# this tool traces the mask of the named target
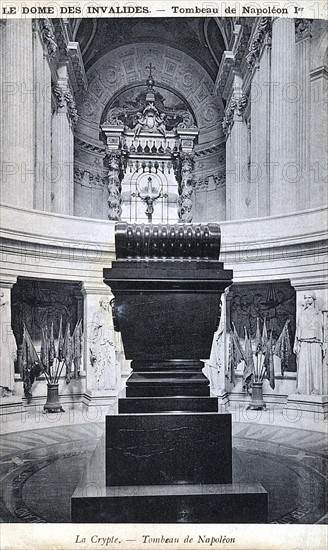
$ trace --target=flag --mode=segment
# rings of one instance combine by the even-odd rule
[[[244,354],[239,338],[238,334],[233,323],[232,322],[233,329],[230,333],[229,340],[229,345],[228,366],[226,376],[233,385],[235,385],[235,370],[240,362],[244,359]]]
[[[66,381],[70,380],[71,376],[72,354],[72,338],[70,334],[70,323],[67,323],[66,328],[64,339],[63,348],[63,360],[65,361],[66,367]]]
[[[60,318],[59,332],[58,335],[57,353],[57,357],[60,362],[63,358],[63,348],[64,340],[62,328],[62,315]]]
[[[34,346],[33,342],[27,329],[25,323],[24,325],[23,338],[23,342],[25,341],[27,353],[27,361],[34,364],[35,363],[39,364],[39,358]]]
[[[54,339],[53,320],[51,323],[50,335],[49,344],[49,362],[50,366],[52,366],[54,361],[55,355],[55,343]]]
[[[245,326],[245,347],[244,359],[243,382],[243,389],[246,389],[247,392],[251,386],[251,385],[255,370],[253,357],[253,353],[251,341],[248,334]]]
[[[259,318],[257,317],[256,333],[255,340],[255,346],[256,352],[255,350],[256,357],[262,350],[262,340],[260,330],[259,322]]]
[[[271,330],[269,341],[267,342],[266,351],[264,362],[264,365],[266,373],[266,377],[269,381],[270,386],[273,390],[275,387],[275,382],[274,363],[272,347],[272,332]]]
[[[288,319],[285,324],[279,337],[275,345],[273,353],[281,359],[281,375],[283,376],[286,369],[288,365],[288,359],[292,352],[289,334],[288,327],[290,320]]]
[[[266,324],[266,320],[264,317],[264,321],[262,333],[262,340],[261,345],[262,343],[262,350],[264,354],[266,351],[267,344],[268,342],[268,338]]]
[[[43,368],[46,373],[49,373],[49,344],[48,340],[47,327],[41,329],[41,348],[40,357]]]
[[[77,379],[79,376],[82,354],[82,340],[83,336],[82,331],[82,320],[79,320],[76,325],[73,334],[72,341],[73,339],[72,346],[73,357],[74,367],[74,379]]]
[[[40,361],[31,338],[25,324],[24,322],[23,327],[22,359],[23,375],[23,380],[24,394],[29,403],[32,398],[31,388],[34,381],[36,377],[40,375],[41,371],[40,365]]]

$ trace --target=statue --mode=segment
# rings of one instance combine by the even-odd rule
[[[110,301],[109,297],[104,297],[99,300],[100,309],[94,314],[91,328],[90,349],[90,361],[94,371],[94,380],[91,389],[102,390],[115,390],[117,386],[116,351],[115,346],[115,340],[114,331],[112,323],[112,314],[110,306]]]
[[[4,397],[12,394],[14,387],[14,362],[16,359],[17,350],[15,337],[11,328],[10,315],[10,307],[9,300],[6,300],[4,292],[0,291],[0,313],[2,330],[1,345],[1,359],[0,382],[0,395]]]
[[[313,292],[305,292],[304,297],[303,309],[300,313],[297,323],[294,347],[294,352],[297,357],[297,382],[296,393],[306,395],[323,395],[323,323],[321,311],[317,308],[316,301],[316,294]]]

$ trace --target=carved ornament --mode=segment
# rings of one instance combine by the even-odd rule
[[[217,188],[225,186],[226,181],[225,174],[224,172],[223,172],[216,175],[215,174],[211,174],[205,177],[194,181],[193,185],[195,190],[202,189],[206,189],[209,187],[210,181],[211,180],[213,181],[215,190]]]
[[[83,169],[76,167],[74,169],[74,182],[84,187],[103,187],[106,183],[106,178],[99,173],[94,173],[90,172],[86,169]]]
[[[135,137],[139,136],[141,132],[159,133],[166,137],[166,132],[179,129],[185,129],[196,128],[193,115],[186,109],[167,109],[164,104],[165,99],[159,92],[154,89],[155,83],[151,73],[151,63],[150,66],[150,74],[146,81],[147,89],[139,94],[130,102],[122,107],[115,105],[108,111],[106,123],[115,126],[123,126],[127,130],[134,130]]]
[[[311,38],[312,24],[312,19],[295,19],[295,38],[297,42],[304,40],[308,38]]]
[[[55,85],[53,89],[53,93],[55,97],[58,109],[66,109],[70,119],[73,125],[75,125],[78,119],[78,115],[75,102],[72,94],[69,89],[63,90],[59,85]]]
[[[70,90],[68,90],[64,93],[64,97],[66,101],[67,105],[68,113],[71,120],[74,125],[77,123],[79,117],[77,112],[76,105],[75,100],[74,102],[73,96]]]
[[[258,66],[261,53],[262,49],[265,44],[271,43],[271,34],[272,22],[271,18],[265,18],[260,18],[249,47],[249,52],[246,57],[247,64],[249,69],[252,70],[253,68]]]
[[[236,116],[239,121],[243,116],[246,107],[248,102],[248,96],[245,94],[241,94],[243,95],[239,98],[232,97],[226,110],[224,118],[222,124],[223,130],[226,135],[229,133]]]
[[[66,103],[64,93],[62,89],[58,86],[54,86],[53,91],[53,93],[55,97],[57,105],[57,107],[61,109],[62,108],[66,107]]]
[[[53,25],[49,19],[45,18],[39,20],[39,26],[43,42],[47,49],[50,60],[55,57],[58,47],[54,33]]]

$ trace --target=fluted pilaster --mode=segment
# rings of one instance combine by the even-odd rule
[[[59,79],[54,91],[57,102],[57,109],[53,116],[52,123],[52,185],[53,211],[64,214],[73,214],[74,209],[74,138],[72,124],[72,114],[70,111],[70,104],[74,103],[72,99],[68,84],[67,64],[63,64],[58,70]]]
[[[7,21],[1,32],[3,44],[2,64],[4,69],[4,79],[2,100],[3,136],[3,148],[2,195],[1,200],[8,203],[29,208],[33,208],[35,164],[34,151],[34,113],[35,91],[33,68],[32,20],[28,19],[24,20],[16,19]]]
[[[271,81],[271,101],[272,105],[271,116],[270,163],[270,215],[292,212],[297,209],[297,195],[300,175],[296,155],[296,116],[298,97],[298,91],[295,70],[295,31],[294,20],[278,18],[272,22],[272,58]]]
[[[270,203],[270,188],[269,173],[270,151],[270,83],[271,61],[271,36],[267,35],[264,41],[263,49],[260,61],[257,68],[254,73],[251,88],[251,151],[250,182],[252,207],[251,212],[252,216],[265,216],[269,215]]]
[[[51,98],[51,73],[48,59],[45,51],[45,47],[41,40],[38,24],[36,23],[34,33],[34,65],[37,99],[35,106],[35,134],[36,138],[35,149],[36,158],[35,163],[36,174],[35,181],[35,188],[34,207],[39,210],[51,210],[51,119],[52,115]]]
[[[239,219],[245,216],[246,200],[245,191],[248,183],[247,134],[247,124],[244,118],[244,111],[247,104],[247,97],[243,94],[242,87],[242,79],[236,75],[234,81],[233,94],[225,114],[224,125],[224,129],[228,134],[226,145],[227,162],[226,177],[227,209],[227,219]]]
[[[299,93],[299,100],[297,112],[297,160],[300,170],[299,200],[298,209],[303,209],[310,206],[310,190],[309,181],[310,159],[310,142],[309,138],[310,132],[310,118],[311,108],[310,85],[311,40],[311,21],[305,20],[296,20],[296,52],[297,74],[297,81]]]

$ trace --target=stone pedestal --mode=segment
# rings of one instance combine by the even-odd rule
[[[328,419],[328,395],[307,395],[293,394],[288,396],[287,404],[284,406],[284,410],[286,413],[286,418],[288,418],[288,411],[294,411],[301,418],[307,419],[311,420],[315,422],[322,420]]]
[[[120,223],[116,227],[116,250],[118,258],[109,269],[104,269],[104,280],[110,286],[115,299],[113,306],[114,327],[121,332],[126,358],[131,360],[132,373],[127,382],[126,397],[119,398],[119,416],[107,416],[105,446],[93,457],[85,479],[72,498],[72,522],[136,523],[177,522],[267,522],[267,495],[263,488],[258,486],[237,487],[232,484],[232,459],[231,414],[218,414],[217,398],[210,397],[209,381],[202,372],[203,364],[200,357],[209,359],[214,331],[218,321],[220,294],[231,284],[232,272],[224,270],[218,260],[220,244],[219,226],[213,225],[140,226]],[[95,479],[95,471],[101,472],[101,479]],[[88,492],[95,485],[98,492]]]
[[[110,410],[113,414],[117,412],[117,396],[120,390],[120,366],[116,351],[116,347],[117,333],[114,332],[111,311],[104,311],[100,303],[103,301],[110,302],[112,296],[104,285],[91,284],[89,285],[84,283],[81,289],[84,300],[84,332],[85,336],[83,341],[84,347],[83,351],[84,363],[83,367],[87,377],[86,384],[87,389],[84,394],[82,402],[84,408],[99,408],[104,415]],[[105,350],[110,350],[106,358],[107,361],[106,370],[96,361],[92,362],[92,355],[98,360],[97,351],[102,358],[105,354]],[[98,317],[99,312],[104,312],[103,317],[100,321]],[[100,326],[103,321],[104,325]]]
[[[72,522],[78,523],[169,523],[266,523],[268,519],[267,512],[267,501],[268,495],[260,484],[235,484],[231,483],[217,484],[210,483],[149,485],[111,486],[106,486],[105,479],[105,439],[103,437],[93,455],[82,482],[75,491],[71,502]],[[216,456],[212,456],[212,472],[216,469]]]

